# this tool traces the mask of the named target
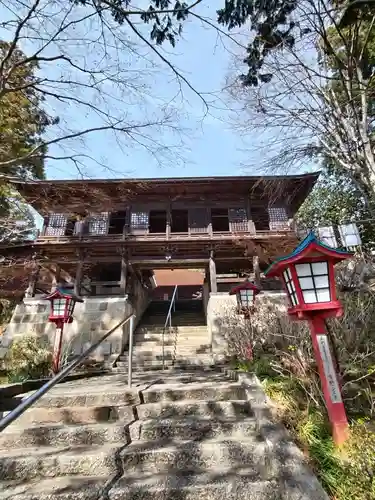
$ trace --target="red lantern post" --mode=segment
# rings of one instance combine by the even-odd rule
[[[341,445],[348,437],[348,422],[342,398],[337,372],[330,349],[325,320],[329,317],[340,317],[343,312],[342,306],[336,295],[334,268],[335,264],[352,256],[349,252],[337,250],[324,244],[317,239],[311,232],[292,253],[275,261],[266,271],[265,275],[270,277],[277,276],[281,278],[290,303],[288,314],[296,320],[308,320],[310,327],[312,342],[321,380],[322,388],[328,413],[332,427],[334,440],[337,445]]]
[[[237,298],[238,310],[241,314],[242,313],[249,324],[249,328],[251,336],[251,342],[247,349],[247,359],[252,360],[253,358],[253,332],[251,320],[251,315],[254,310],[254,304],[256,295],[260,293],[260,289],[256,285],[249,281],[245,281],[245,282],[231,289],[229,293],[231,295],[236,295]]]
[[[83,302],[83,300],[74,294],[72,294],[61,288],[57,288],[50,294],[42,298],[51,302],[51,312],[48,320],[56,325],[56,330],[53,355],[53,371],[56,375],[60,369],[61,352],[64,324],[73,322],[73,315],[75,304],[78,302]]]

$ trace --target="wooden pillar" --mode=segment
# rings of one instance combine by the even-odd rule
[[[212,221],[211,214],[211,210],[209,207],[207,210],[208,232],[208,233],[211,238],[213,236]]]
[[[127,206],[125,212],[125,219],[123,229],[122,235],[123,233],[123,239],[126,239],[126,237],[129,233],[130,235],[130,224],[131,210],[129,206]]]
[[[25,298],[30,298],[34,296],[35,294],[35,290],[38,278],[39,277],[40,267],[38,264],[34,263],[33,268],[31,272],[28,286],[25,292]]]
[[[260,287],[261,282],[260,275],[260,262],[259,257],[258,255],[254,255],[253,258],[253,263],[254,277],[254,281],[257,286]]]
[[[80,296],[81,290],[81,286],[83,271],[83,253],[81,250],[79,254],[79,259],[77,263],[74,284],[74,293],[78,296]]]
[[[166,239],[169,240],[171,236],[171,222],[172,214],[171,203],[168,203],[167,209],[166,220]]]
[[[252,234],[256,233],[255,232],[255,228],[254,224],[252,220],[251,210],[251,206],[250,197],[247,198],[246,208],[247,214],[248,228],[248,232]]]
[[[42,235],[45,235],[47,231],[47,228],[49,224],[49,219],[50,219],[49,215],[45,216],[44,215],[43,227],[42,231]]]
[[[127,279],[127,275],[128,265],[126,257],[122,256],[121,263],[121,273],[120,284],[121,290],[124,296],[126,293]]]
[[[209,266],[210,278],[211,292],[215,293],[217,292],[217,288],[216,269],[216,265],[213,256],[213,251],[210,252]]]
[[[54,291],[58,286],[60,282],[61,269],[59,265],[57,263],[54,267],[54,272],[53,276],[52,281],[51,291]]]

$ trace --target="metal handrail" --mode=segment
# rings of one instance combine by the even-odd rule
[[[118,328],[124,325],[128,321],[130,320],[129,352],[129,370],[128,381],[130,388],[132,380],[131,374],[132,366],[132,349],[130,352],[130,344],[133,345],[133,340],[134,320],[135,316],[132,312],[122,320],[114,327],[110,330],[98,341],[87,349],[77,358],[64,368],[55,376],[30,396],[3,418],[0,421],[0,432],[4,430],[9,425],[19,417],[31,406],[66,376],[83,361],[105,340]]]
[[[172,296],[169,308],[164,327],[162,333],[162,368],[164,371],[165,365],[165,331],[167,326],[168,320],[169,322],[169,328],[173,327],[172,326],[171,316],[172,312],[172,307],[173,305],[173,310],[175,310],[175,300],[178,286],[176,284],[172,295]]]

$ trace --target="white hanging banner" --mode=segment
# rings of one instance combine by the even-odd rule
[[[324,372],[327,380],[330,396],[332,403],[342,403],[342,399],[337,377],[336,371],[334,366],[331,354],[327,335],[317,335],[317,340],[320,353],[323,365]]]

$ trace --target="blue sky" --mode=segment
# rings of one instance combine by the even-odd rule
[[[76,140],[49,148],[49,153],[54,156],[69,156],[74,153],[85,153],[84,165],[75,165],[69,160],[48,160],[46,166],[47,178],[54,179],[87,177],[91,178],[207,176],[246,175],[265,173],[260,170],[265,153],[258,148],[266,139],[254,133],[243,138],[231,126],[232,113],[227,95],[222,91],[233,61],[233,52],[237,53],[237,60],[241,61],[244,51],[226,37],[219,38],[216,31],[194,17],[184,24],[183,35],[174,49],[168,43],[158,48],[198,92],[203,93],[210,105],[207,113],[201,99],[182,82],[183,95],[178,95],[179,86],[171,70],[137,38],[132,37],[128,27],[120,27],[113,22],[113,29],[130,45],[136,41],[137,54],[122,44],[120,52],[109,48],[104,59],[101,46],[90,42],[100,34],[94,20],[78,25],[55,45],[51,43],[42,55],[55,56],[62,51],[78,64],[95,68],[98,60],[107,69],[120,62],[122,83],[137,74],[130,90],[104,83],[101,96],[79,86],[76,94],[69,87],[67,94],[97,104],[96,98],[101,100],[100,106],[119,116],[128,123],[143,123],[160,116],[162,108],[174,114],[173,126],[153,130],[147,140],[152,147],[152,152],[133,141],[124,140],[124,134],[116,135],[112,132],[98,132],[85,136],[84,141]],[[49,115],[61,117],[58,127],[49,127],[46,134],[49,139],[62,135],[102,124],[97,114],[71,101],[62,103],[48,97],[44,104]],[[48,37],[70,3],[60,4],[42,0],[41,5],[46,5],[46,11],[52,20],[38,21],[25,32],[22,47],[28,55],[32,54],[43,35]],[[65,62],[41,64],[40,74],[58,82],[62,79],[80,80],[84,77]],[[197,13],[215,22],[217,10],[225,0],[211,1],[200,3]],[[134,18],[137,27],[148,40],[151,27]],[[75,5],[72,16],[86,15],[87,8]],[[249,32],[235,35],[244,46],[248,43]],[[1,6],[0,17],[4,20],[15,15]],[[0,34],[5,39],[11,39],[4,30]],[[147,5],[147,0],[139,0],[138,5]],[[138,86],[145,85],[145,91],[138,91]],[[61,91],[61,85],[57,83],[55,88]]]
[[[139,177],[206,176],[219,176],[248,174],[255,173],[242,166],[247,161],[248,153],[244,152],[245,143],[233,130],[228,121],[229,114],[227,110],[215,109],[226,105],[216,101],[216,97],[208,96],[208,99],[215,102],[208,115],[204,117],[204,108],[200,99],[185,87],[184,92],[185,101],[177,103],[183,115],[180,126],[186,131],[183,138],[184,146],[176,150],[176,154],[184,156],[184,162],[170,160],[160,166],[158,161],[144,149],[131,147],[125,150],[118,147],[112,136],[106,133],[98,133],[86,140],[91,155],[98,158],[104,155],[113,172],[92,164],[89,168],[89,177],[120,177],[124,176]],[[230,63],[231,55],[224,47],[214,30],[203,27],[198,20],[193,20],[185,24],[183,36],[174,49],[166,45],[162,48],[167,51],[169,60],[178,67],[198,91],[209,93],[218,91],[224,86]],[[176,92],[176,86],[171,80],[171,72],[164,67],[152,88],[154,94],[163,96],[164,100],[172,99]],[[48,162],[47,174],[49,178],[58,178],[77,177],[77,172],[71,162]],[[175,136],[172,132],[164,131],[157,139],[167,144],[176,142]],[[200,9],[201,14],[214,18],[214,9],[205,6]],[[80,117],[73,112],[72,117],[79,123]],[[140,118],[142,114],[141,108],[139,114]]]

